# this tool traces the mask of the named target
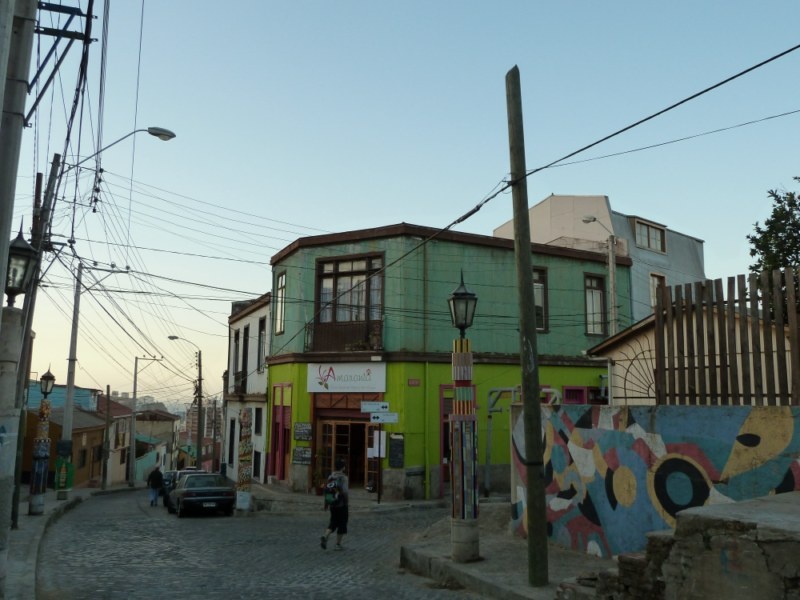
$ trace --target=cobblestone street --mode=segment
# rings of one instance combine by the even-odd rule
[[[480,597],[464,590],[439,589],[430,581],[399,569],[399,546],[414,534],[447,515],[445,509],[352,513],[344,551],[322,550],[318,541],[327,519],[327,512],[288,514],[261,512],[248,517],[201,515],[179,519],[161,506],[150,508],[145,492],[126,492],[93,497],[62,516],[47,531],[42,543],[37,576],[37,599],[44,600],[186,598],[219,599],[295,598],[340,599],[418,598],[469,599]]]

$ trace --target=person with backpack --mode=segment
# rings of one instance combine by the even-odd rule
[[[147,483],[149,490],[150,506],[157,506],[157,504],[159,493],[163,486],[163,475],[158,464],[154,468],[147,477]]]
[[[325,501],[324,508],[330,511],[330,517],[328,525],[320,539],[320,545],[323,550],[327,548],[327,542],[330,535],[336,531],[336,550],[343,550],[342,544],[343,538],[347,531],[348,517],[348,497],[349,493],[348,478],[345,472],[346,464],[343,458],[337,458],[335,462],[335,470],[329,475],[324,493]]]

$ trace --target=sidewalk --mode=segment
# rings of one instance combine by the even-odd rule
[[[44,510],[43,515],[29,515],[29,505],[27,489],[24,491],[18,509],[18,529],[10,529],[8,544],[7,570],[5,585],[5,600],[28,600],[35,598],[36,582],[36,573],[39,545],[47,527],[62,514],[93,495],[126,491],[143,490],[143,487],[135,488],[123,484],[104,490],[97,488],[76,488],[69,491],[67,500],[58,500],[56,491],[48,489],[45,495]]]

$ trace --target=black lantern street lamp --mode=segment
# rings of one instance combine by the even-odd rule
[[[32,462],[29,502],[29,515],[42,515],[44,511],[44,504],[47,485],[51,442],[49,435],[50,402],[47,398],[54,388],[55,377],[49,370],[40,377],[40,389],[43,397],[40,404],[38,415],[37,432],[33,441]]]
[[[451,458],[450,463],[450,474],[452,501],[451,536],[451,558],[457,562],[470,562],[479,559],[477,467],[477,419],[475,401],[475,390],[472,383],[473,361],[470,340],[465,338],[465,330],[472,325],[477,303],[476,295],[468,291],[464,284],[462,271],[460,284],[448,299],[452,323],[460,332],[460,339],[454,340],[452,357],[453,393],[452,411],[449,417]]]
[[[52,392],[54,385],[55,380],[55,376],[49,370],[41,376],[40,381],[40,389],[44,399]]]
[[[35,249],[24,239],[21,227],[19,234],[11,243],[9,248],[8,259],[7,279],[5,287],[9,307],[14,306],[16,296],[26,292],[33,277],[37,254]]]
[[[461,283],[452,293],[448,299],[452,323],[454,327],[459,328],[461,339],[465,338],[465,330],[471,327],[473,320],[477,303],[477,296],[473,293],[468,291],[464,283],[462,270],[461,277]]]

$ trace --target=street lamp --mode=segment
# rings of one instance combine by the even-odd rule
[[[49,437],[50,402],[47,396],[52,392],[56,378],[49,370],[40,377],[40,389],[42,397],[38,413],[37,433],[33,441],[31,478],[29,502],[29,515],[41,515],[44,511],[44,500],[46,491],[49,467],[50,447],[51,441]]]
[[[196,454],[196,466],[201,469],[201,465],[203,442],[203,437],[204,422],[202,408],[202,354],[200,349],[197,345],[190,341],[175,335],[171,335],[167,338],[173,341],[178,340],[182,340],[194,346],[197,350],[198,379],[195,393],[197,404],[197,413]]]
[[[473,293],[468,291],[464,284],[462,271],[460,284],[451,294],[448,300],[452,323],[454,327],[460,330],[461,339],[465,338],[465,330],[471,327],[474,317],[477,301],[477,296]]]
[[[37,253],[35,249],[24,239],[22,232],[21,226],[18,235],[9,245],[7,276],[5,288],[9,307],[13,307],[17,295],[25,293],[33,277]]]
[[[154,126],[151,127],[136,129],[118,139],[99,150],[93,154],[66,168],[62,174],[67,172],[72,169],[77,167],[89,160],[95,157],[102,152],[130,137],[139,132],[145,132],[164,141],[168,141],[176,137],[176,134],[170,130],[165,128]]]
[[[607,245],[608,261],[607,265],[609,277],[609,294],[610,298],[609,307],[610,325],[609,332],[612,336],[616,334],[618,325],[617,304],[616,273],[616,261],[615,257],[616,237],[612,231],[607,226],[592,215],[587,215],[582,218],[582,222],[587,224],[592,223],[599,223],[609,234],[607,241]]]
[[[470,562],[479,559],[478,497],[477,474],[477,424],[472,376],[473,357],[469,340],[465,338],[465,332],[472,324],[478,297],[467,290],[464,284],[462,271],[460,284],[449,297],[448,302],[453,326],[460,330],[460,338],[453,341],[452,364],[452,373],[454,384],[453,408],[449,418],[450,422],[452,515],[451,520],[451,558],[457,562]]]
[[[76,282],[73,310],[73,316],[68,363],[67,386],[64,410],[64,418],[61,442],[56,446],[62,471],[71,471],[73,416],[76,356],[82,269],[84,263],[79,263]],[[51,172],[42,208],[42,213],[46,218],[42,219],[40,232],[36,232],[39,242],[37,262],[41,264],[41,251],[52,205],[55,188],[54,169],[57,173],[60,163],[60,156],[56,154],[52,163]],[[157,126],[132,131],[85,158],[61,171],[61,176],[138,132],[146,132],[163,140],[173,139],[176,135],[169,130]],[[26,339],[32,327],[33,310],[29,310],[25,325]],[[69,488],[58,487],[57,498],[61,500],[67,500]],[[37,286],[32,286],[31,307],[35,298]],[[135,439],[133,442],[135,451]]]

